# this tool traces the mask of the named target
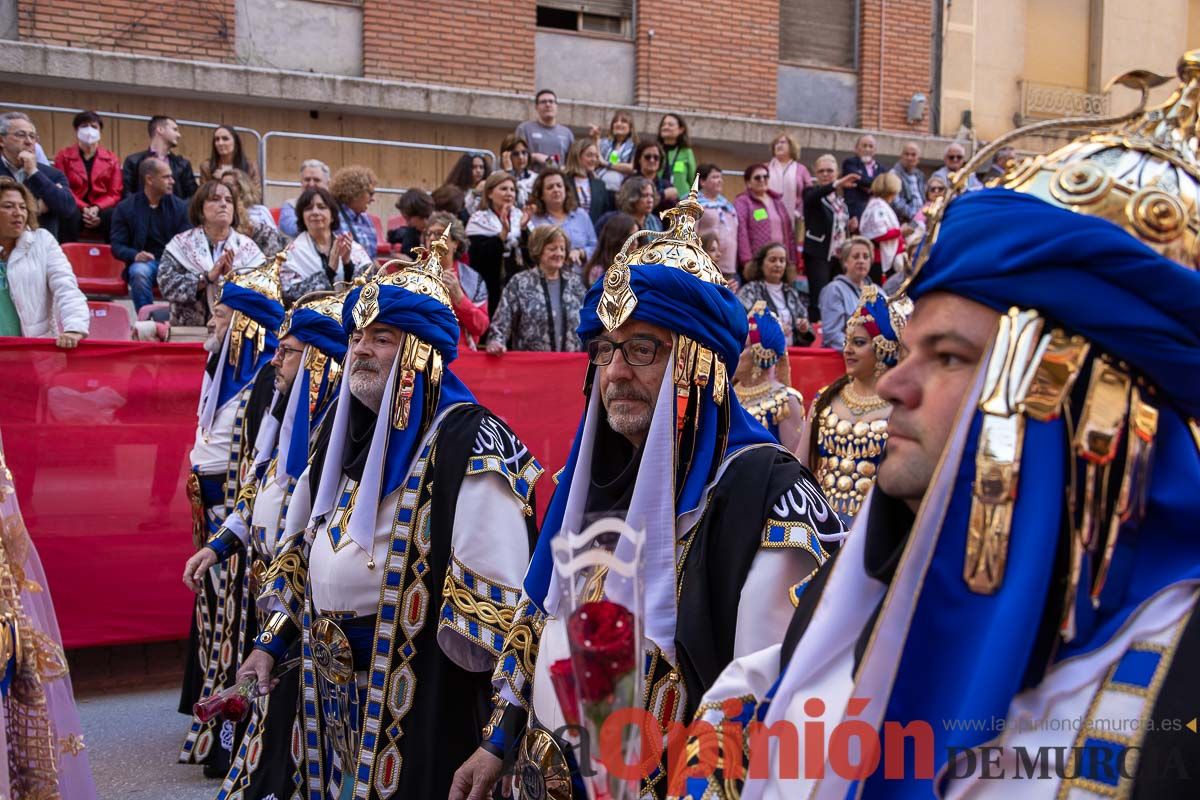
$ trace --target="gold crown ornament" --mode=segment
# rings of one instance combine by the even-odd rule
[[[395,286],[413,293],[431,297],[453,311],[448,291],[442,280],[442,259],[449,250],[450,229],[448,225],[441,237],[432,242],[429,249],[415,248],[416,260],[411,262],[396,259],[385,263],[380,273],[365,284],[352,311],[355,327],[360,330],[375,320],[379,312],[379,293],[382,286]],[[409,333],[405,333],[400,355],[400,374],[396,384],[392,423],[397,430],[406,428],[410,419],[411,403],[417,373],[427,371],[431,388],[425,395],[427,408],[436,407],[443,367],[442,355],[428,343]],[[386,272],[393,267],[399,267],[395,272]]]
[[[1105,92],[1117,85],[1138,90],[1142,96],[1133,111],[1100,119],[1082,117],[1043,121],[1009,132],[982,149],[960,170],[950,176],[950,186],[943,200],[935,205],[919,264],[914,266],[914,276],[926,261],[945,207],[965,191],[969,176],[999,149],[1019,137],[1055,129],[1088,127],[1090,131],[1049,154],[1032,156],[1010,166],[1005,174],[989,184],[1036,196],[1051,204],[1111,221],[1164,256],[1194,270],[1200,263],[1200,166],[1198,152],[1197,110],[1200,103],[1200,50],[1186,51],[1177,64],[1178,87],[1162,105],[1146,108],[1150,90],[1172,79],[1144,70],[1129,71],[1108,82]]]
[[[698,200],[698,176],[689,194],[674,207],[663,213],[662,217],[666,230],[659,232],[645,230],[636,232],[628,238],[604,276],[603,292],[597,307],[597,314],[607,331],[612,331],[629,319],[639,302],[630,284],[632,269],[642,265],[657,265],[681,270],[705,282],[725,287],[726,279],[705,250],[697,231],[697,224],[705,212]],[[718,354],[688,337],[680,335],[676,337],[674,381],[678,390],[680,408],[679,417],[682,422],[683,408],[692,386],[702,390],[712,380],[714,387],[714,399],[718,405],[723,403],[728,383],[726,366]],[[644,236],[649,242],[640,246],[636,244]]]
[[[222,281],[222,292],[225,285],[232,284],[253,291],[282,304],[282,288],[280,278],[280,269],[287,257],[286,251],[281,251],[272,259],[264,262],[257,267],[230,274]],[[243,342],[249,337],[254,343],[255,357],[264,350],[266,329],[246,314],[234,311],[231,318],[230,327],[231,344],[229,359],[230,364],[237,366],[240,360]]]
[[[322,315],[334,321],[340,326],[342,322],[342,311],[345,299],[349,291],[349,287],[338,290],[327,290],[310,292],[297,299],[286,315],[278,334],[281,340],[287,335],[292,325],[293,315],[297,309],[306,308]],[[305,366],[313,377],[309,385],[310,411],[315,410],[320,388],[320,376],[329,364],[328,382],[332,384],[338,381],[341,365],[315,346],[305,344]]]

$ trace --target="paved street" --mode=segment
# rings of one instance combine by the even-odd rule
[[[176,759],[186,731],[187,718],[175,711],[178,700],[178,682],[168,684],[157,683],[144,688],[126,687],[110,692],[78,691],[77,699],[93,772],[101,800],[211,800],[216,793],[219,783],[202,777],[202,767],[177,764]]]

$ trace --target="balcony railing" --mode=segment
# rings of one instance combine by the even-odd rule
[[[1109,95],[1105,93],[1091,93],[1074,88],[1026,81],[1021,81],[1021,110],[1020,115],[1023,122],[1070,117],[1101,117],[1109,114]]]

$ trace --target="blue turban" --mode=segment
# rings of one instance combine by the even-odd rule
[[[779,357],[785,356],[787,349],[787,341],[777,317],[769,311],[764,310],[760,313],[751,315],[755,322],[758,338],[758,342],[764,348],[774,353]]]
[[[1070,642],[1056,642],[1052,664],[1092,652],[1110,642],[1137,608],[1166,587],[1200,578],[1200,540],[1192,533],[1200,510],[1200,454],[1188,431],[1187,418],[1200,414],[1200,275],[1155,252],[1109,221],[1062,209],[1028,195],[993,188],[951,201],[930,256],[908,292],[915,299],[937,291],[962,296],[1003,312],[1014,306],[1039,311],[1049,322],[1086,337],[1094,347],[1120,359],[1158,388],[1148,399],[1160,411],[1147,480],[1145,514],[1120,523],[1112,564],[1095,607],[1089,597],[1093,556],[1084,556],[1084,577],[1074,598],[1075,632]],[[929,721],[934,733],[935,771],[945,765],[948,749],[977,747],[993,736],[993,731],[943,725],[942,720],[1006,719],[1013,697],[1026,688],[1024,679],[1048,619],[1058,608],[1055,552],[1068,526],[1064,498],[1075,456],[1064,421],[1027,418],[1003,582],[992,595],[973,592],[962,578],[982,416],[976,406],[965,411],[973,416],[960,463],[940,467],[934,481],[953,485],[944,507],[923,509],[918,524],[931,513],[944,512],[905,636],[887,706],[885,722]],[[914,798],[930,796],[930,782],[916,779],[910,765],[904,779],[885,782],[880,771],[868,779],[864,797]]]
[[[898,360],[898,327],[902,327],[902,321],[893,316],[894,311],[886,296],[875,284],[869,283],[863,287],[858,306],[846,321],[846,329],[856,326],[862,326],[871,337],[872,347],[878,361],[888,367],[895,366]]]
[[[292,310],[291,323],[286,335],[294,336],[299,340],[316,348],[326,355],[339,362],[344,359],[347,349],[347,336],[342,326],[335,320],[310,308],[299,307]]]
[[[379,311],[374,321],[395,327],[429,344],[441,354],[446,365],[457,358],[457,346],[460,336],[460,330],[457,319],[452,310],[439,301],[427,295],[417,294],[400,287],[380,284],[378,299]],[[343,309],[343,329],[348,338],[355,329],[352,311],[362,291],[362,287],[357,287],[348,294]]]
[[[314,425],[318,425],[335,394],[336,381],[331,381],[332,368],[344,360],[347,350],[347,338],[340,323],[328,315],[303,306],[292,309],[290,325],[286,333],[307,345],[315,348],[325,355],[327,359],[320,375],[312,375],[307,363],[301,365],[301,372],[292,391],[306,392],[312,381],[317,381],[318,388],[315,408],[311,408],[307,397],[297,397],[294,407],[295,413],[291,423],[289,440],[285,455],[281,444],[280,451],[284,471],[290,478],[299,478],[307,464],[309,443]],[[314,410],[318,416],[312,417]]]
[[[262,368],[271,361],[278,345],[277,331],[283,320],[285,311],[282,304],[277,300],[232,282],[225,282],[222,288],[219,302],[244,315],[262,327],[265,331],[263,351],[256,352],[256,336],[246,336],[243,340],[240,352],[221,365],[222,373],[217,402],[217,408],[221,407],[250,383]]]
[[[633,264],[629,284],[638,301],[630,318],[660,326],[701,343],[723,358],[730,371],[735,367],[745,342],[748,328],[745,309],[728,288],[703,281],[681,269],[652,264]],[[597,307],[604,290],[604,281],[596,281],[586,295],[577,331],[581,341],[586,342],[605,329],[597,314]]]

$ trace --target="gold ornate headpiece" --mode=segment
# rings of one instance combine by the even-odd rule
[[[301,308],[308,309],[327,317],[341,326],[344,301],[349,288],[338,291],[315,291],[300,297],[286,315],[278,335],[281,340],[287,335],[291,327],[294,313]],[[304,367],[309,370],[310,376],[309,394],[310,408],[315,410],[319,396],[322,375],[329,366],[328,383],[332,385],[337,381],[342,366],[317,347],[309,345],[305,349],[306,354]]]
[[[980,150],[963,168],[951,176],[949,191],[931,216],[929,235],[913,275],[920,269],[936,236],[944,207],[965,191],[968,176],[1004,145],[1022,136],[1056,129],[1090,127],[1091,131],[1049,154],[1025,158],[992,184],[1035,196],[1054,205],[1109,220],[1166,257],[1194,270],[1200,263],[1200,157],[1197,152],[1200,93],[1200,50],[1185,52],[1176,66],[1180,85],[1162,105],[1146,108],[1150,90],[1171,80],[1143,69],[1127,72],[1109,82],[1106,91],[1117,85],[1141,91],[1141,100],[1131,112],[1105,118],[1073,118],[1044,121],[1012,131]]]
[[[448,292],[442,280],[442,258],[448,251],[450,230],[449,225],[440,237],[432,242],[429,249],[418,247],[413,250],[417,258],[412,262],[396,259],[386,262],[379,273],[364,286],[352,312],[356,328],[361,329],[370,324],[378,314],[379,308],[378,301],[380,288],[384,286],[395,286],[416,294],[429,296],[453,310]]]
[[[630,318],[639,301],[631,286],[632,269],[640,265],[658,265],[682,270],[704,282],[725,286],[727,281],[705,250],[696,227],[704,211],[698,200],[698,177],[689,194],[674,207],[662,214],[666,230],[661,232],[639,231],[628,238],[604,277],[603,292],[597,306],[597,315],[607,330],[611,332]],[[719,354],[687,336],[680,335],[676,337],[674,380],[677,390],[677,425],[682,427],[689,396],[693,389],[702,390],[712,381],[715,403],[723,404],[728,384],[727,368]],[[641,247],[636,244],[643,236],[650,241]]]
[[[286,251],[282,250],[272,259],[264,262],[258,267],[231,274],[223,280],[222,288],[227,284],[233,284],[245,289],[253,291],[282,304],[282,289],[280,277],[280,268],[287,257]],[[266,329],[256,321],[244,313],[235,311],[232,316],[230,326],[230,348],[229,363],[236,366],[240,360],[243,344],[246,338],[253,338],[257,354],[261,353],[265,346]]]

